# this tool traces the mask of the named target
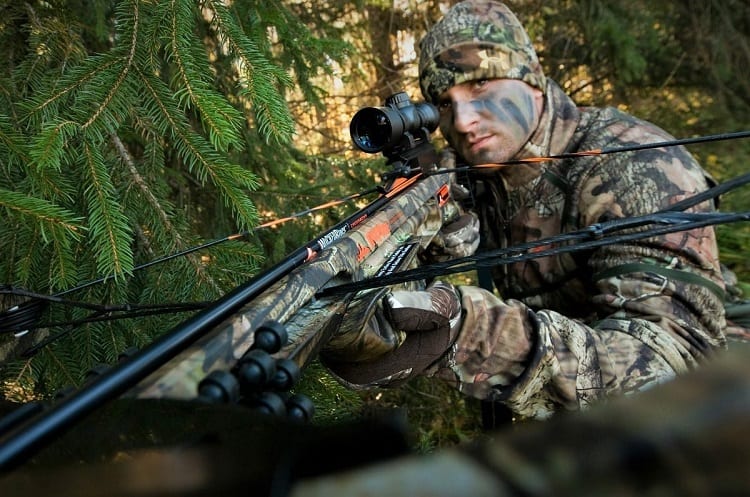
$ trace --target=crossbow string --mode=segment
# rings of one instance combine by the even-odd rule
[[[41,294],[9,285],[0,285],[0,296],[7,295],[10,299],[20,300],[19,304],[12,304],[0,313],[0,333],[13,333],[17,338],[33,330],[65,326],[68,328],[41,341],[24,352],[22,356],[30,356],[42,348],[68,334],[78,326],[91,322],[141,317],[158,314],[195,311],[209,306],[212,302],[168,303],[155,305],[133,304],[110,305],[89,303],[63,298],[63,296],[114,279],[112,274],[52,295]],[[289,221],[381,191],[378,186],[363,191],[317,205],[289,215],[257,225],[252,229],[223,237],[144,263],[133,268],[133,273],[228,241],[244,238],[261,229],[271,228]],[[88,309],[93,311],[88,317],[72,321],[41,323],[40,318],[50,303]]]
[[[577,231],[562,234],[508,248],[478,253],[468,257],[430,264],[388,275],[325,288],[318,292],[317,297],[340,295],[361,290],[458,273],[501,264],[506,264],[568,252],[590,249],[604,245],[645,238],[671,232],[688,230],[700,227],[750,220],[750,212],[734,213],[691,213],[679,212],[689,207],[719,196],[750,181],[750,172],[727,181],[673,205],[668,209],[643,216],[619,219],[593,225]],[[196,310],[209,306],[210,302],[181,303],[154,305],[127,304],[117,305],[93,304],[62,298],[67,294],[111,280],[115,276],[109,275],[52,295],[45,295],[6,285],[0,286],[0,297],[4,294],[26,300],[0,312],[0,333],[13,333],[19,336],[35,329],[69,326],[67,330],[47,338],[24,353],[28,356],[61,337],[77,326],[88,322],[137,317],[170,312],[183,312]],[[750,131],[735,132],[659,142],[519,159],[500,163],[457,167],[449,170],[443,169],[428,174],[454,174],[473,170],[527,163],[533,163],[701,143],[750,137]],[[382,187],[376,187],[312,207],[256,226],[252,229],[207,242],[151,261],[133,268],[134,272],[232,240],[244,238],[258,230],[273,227],[323,209],[339,205],[376,192],[383,194]],[[93,312],[88,318],[61,323],[40,323],[41,316],[50,303],[86,308]]]

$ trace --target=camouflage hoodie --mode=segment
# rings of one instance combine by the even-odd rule
[[[643,390],[688,371],[725,344],[724,288],[714,230],[710,227],[682,232],[496,267],[492,270],[497,293],[474,287],[460,287],[465,317],[456,343],[427,373],[445,379],[470,396],[504,402],[520,416],[543,418],[560,409],[579,409],[610,394]],[[485,249],[507,247],[581,229],[599,222],[654,213],[709,187],[710,178],[683,147],[668,147],[500,168],[474,177]],[[554,81],[546,80],[545,103],[541,124],[517,158],[542,156],[671,140],[671,136],[657,127],[612,108],[578,108]],[[715,205],[706,201],[691,210],[712,211]]]

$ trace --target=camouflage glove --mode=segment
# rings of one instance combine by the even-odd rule
[[[461,305],[457,291],[452,285],[440,281],[436,281],[424,291],[417,291],[397,290],[386,295],[384,310],[389,323],[395,328],[408,333],[444,329],[451,331],[459,329],[461,322]]]
[[[460,215],[457,219],[443,227],[428,246],[422,258],[426,262],[440,262],[473,255],[476,251],[478,247],[480,239],[479,232],[479,221],[477,215],[471,210]]]
[[[376,290],[362,294],[348,305],[347,309],[337,332],[324,346],[321,351],[321,356],[327,360],[351,362],[367,362],[383,355],[397,348],[405,340],[405,333],[395,330],[387,320],[384,309],[384,304],[389,293],[386,288]]]
[[[439,262],[469,256],[475,253],[478,247],[480,239],[480,226],[478,217],[475,212],[458,207],[455,216],[446,223],[432,241],[423,255],[423,259],[427,262]],[[456,181],[455,175],[451,175],[450,185],[452,198],[459,204],[470,197],[470,193],[468,189]],[[441,169],[452,169],[456,167],[456,155],[452,149],[446,148],[441,151],[439,164]]]
[[[321,358],[324,364],[343,381],[354,387],[368,385],[389,383],[390,378],[403,379],[418,374],[443,355],[454,341],[461,326],[462,310],[458,293],[452,285],[438,281],[424,290],[417,291],[399,290],[378,292],[378,298],[361,307],[357,306],[347,313],[338,333],[326,345],[321,352]],[[361,323],[363,318],[365,323],[358,328],[353,324]]]

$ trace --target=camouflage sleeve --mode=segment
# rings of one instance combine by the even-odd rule
[[[658,326],[646,320],[629,319],[611,320],[607,327],[595,328],[550,310],[533,311],[517,300],[504,301],[486,290],[475,287],[461,287],[462,301],[466,313],[459,338],[447,355],[429,372],[451,383],[463,392],[476,398],[503,401],[518,415],[528,418],[544,419],[557,411],[585,408],[593,402],[613,393],[639,390],[672,379],[676,373],[687,371],[693,362],[677,343],[664,337],[665,333]]]
[[[586,258],[591,294],[586,302],[573,302],[569,305],[587,305],[596,311],[599,321],[583,322],[549,309],[531,309],[519,301],[502,299],[482,288],[461,287],[465,316],[459,337],[451,350],[428,372],[454,384],[462,391],[477,398],[499,400],[524,417],[544,418],[561,409],[579,409],[611,394],[640,391],[688,371],[725,344],[722,296],[723,289],[714,230],[710,227],[598,248]],[[578,184],[577,214],[583,226],[610,219],[630,217],[657,211],[707,187],[702,171],[687,153],[663,150],[638,152],[612,160],[598,160]],[[628,130],[620,138],[626,141],[643,140],[638,136],[627,136]],[[714,209],[707,201],[694,210]]]

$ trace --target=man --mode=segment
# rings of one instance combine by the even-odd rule
[[[725,345],[724,288],[714,230],[709,227],[496,267],[491,274],[500,296],[478,287],[457,287],[439,281],[421,292],[391,291],[361,333],[338,336],[324,356],[331,370],[352,387],[387,386],[421,374],[443,378],[467,394],[480,399],[503,402],[517,415],[542,419],[559,410],[579,409],[608,396],[647,389],[692,369]],[[513,13],[503,4],[485,0],[471,0],[456,4],[426,35],[420,45],[420,84],[424,97],[440,109],[440,130],[455,154],[455,161],[474,165],[668,140],[673,138],[658,127],[611,108],[578,108],[556,83],[546,78],[527,34]],[[487,249],[502,248],[584,228],[595,223],[657,212],[708,188],[710,179],[689,153],[680,146],[560,160],[477,169],[471,176],[480,223],[482,246]],[[399,348],[374,358],[359,354],[373,339],[398,336]],[[467,254],[473,247],[473,222],[460,224],[467,243],[453,247],[452,253]],[[715,205],[705,201],[691,210],[712,211]],[[452,162],[450,152],[442,164]]]

